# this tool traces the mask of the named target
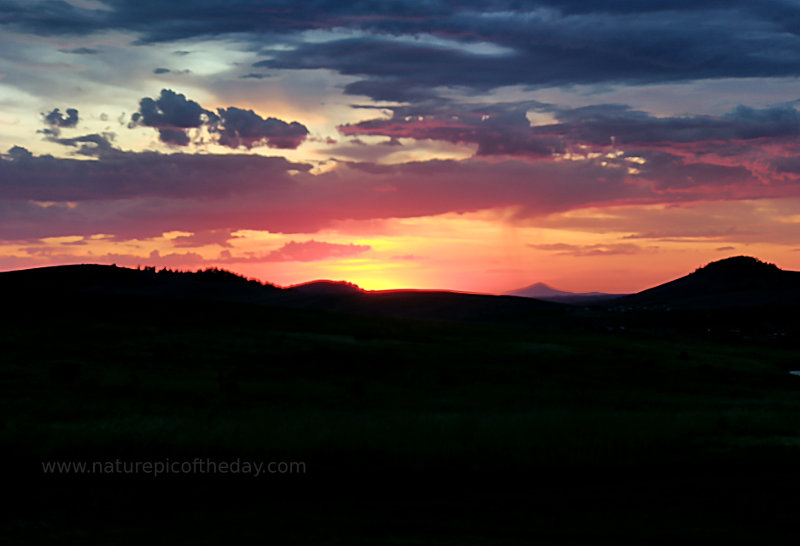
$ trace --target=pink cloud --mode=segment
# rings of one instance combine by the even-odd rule
[[[359,254],[369,251],[371,247],[367,245],[343,244],[330,243],[311,240],[310,241],[300,242],[291,241],[285,244],[280,248],[271,252],[262,261],[301,261],[306,262],[353,256]]]
[[[218,259],[210,261],[217,263],[254,263],[295,261],[308,262],[350,257],[369,251],[371,247],[367,245],[343,244],[323,242],[314,240],[299,242],[292,240],[277,249],[265,254],[248,253],[243,256],[234,255],[228,250],[223,250],[220,254]]]

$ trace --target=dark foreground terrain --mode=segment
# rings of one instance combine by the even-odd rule
[[[747,277],[748,296],[739,305],[715,293],[717,304],[669,306],[665,299],[694,298],[683,283],[677,296],[664,291],[597,307],[577,307],[517,298],[417,292],[366,294],[345,286],[283,291],[216,272],[199,275],[83,266],[0,274],[4,310],[1,329],[0,391],[4,497],[11,503],[0,519],[0,539],[5,544],[249,544],[672,544],[681,541],[769,544],[795,543],[800,480],[800,377],[788,373],[800,369],[800,309],[792,298],[754,297],[758,284]],[[294,462],[296,471],[261,475],[193,471],[186,473],[45,471],[48,463],[168,462]]]

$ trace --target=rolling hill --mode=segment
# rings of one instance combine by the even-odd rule
[[[674,308],[709,309],[740,307],[771,306],[787,306],[800,304],[800,272],[782,270],[773,264],[763,262],[753,257],[737,256],[710,263],[688,275],[643,291],[614,301],[614,305],[628,305],[640,307],[667,306]]]

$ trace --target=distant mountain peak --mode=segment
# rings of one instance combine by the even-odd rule
[[[550,297],[569,296],[574,295],[574,293],[556,289],[542,282],[539,282],[528,286],[508,293],[510,295],[514,295],[523,297],[536,298]]]
[[[555,301],[565,303],[588,303],[599,300],[603,300],[616,297],[619,295],[596,292],[590,292],[578,293],[559,290],[552,287],[542,282],[538,282],[521,289],[509,292],[506,295],[538,299],[549,301]]]

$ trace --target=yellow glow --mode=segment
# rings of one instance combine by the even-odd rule
[[[225,245],[211,243],[196,247],[186,247],[176,239],[191,232],[173,231],[151,239],[119,241],[102,234],[45,238],[38,244],[7,244],[0,246],[0,263],[4,269],[64,263],[116,263],[120,265],[151,265],[192,269],[216,266],[283,286],[319,279],[347,280],[369,290],[407,288],[448,289],[472,292],[500,293],[542,281],[562,290],[583,291],[629,292],[643,289],[684,274],[710,261],[738,254],[753,255],[788,269],[800,269],[796,224],[800,219],[793,204],[775,200],[731,203],[713,203],[679,207],[662,205],[588,208],[517,222],[519,211],[512,208],[414,218],[339,222],[316,233],[282,234],[250,230],[238,230]],[[322,256],[316,261],[277,261],[272,252],[292,241],[301,243],[313,240],[339,245],[370,246],[370,251],[344,256]],[[772,242],[760,242],[757,228],[768,225]],[[719,225],[737,228],[719,231]]]

